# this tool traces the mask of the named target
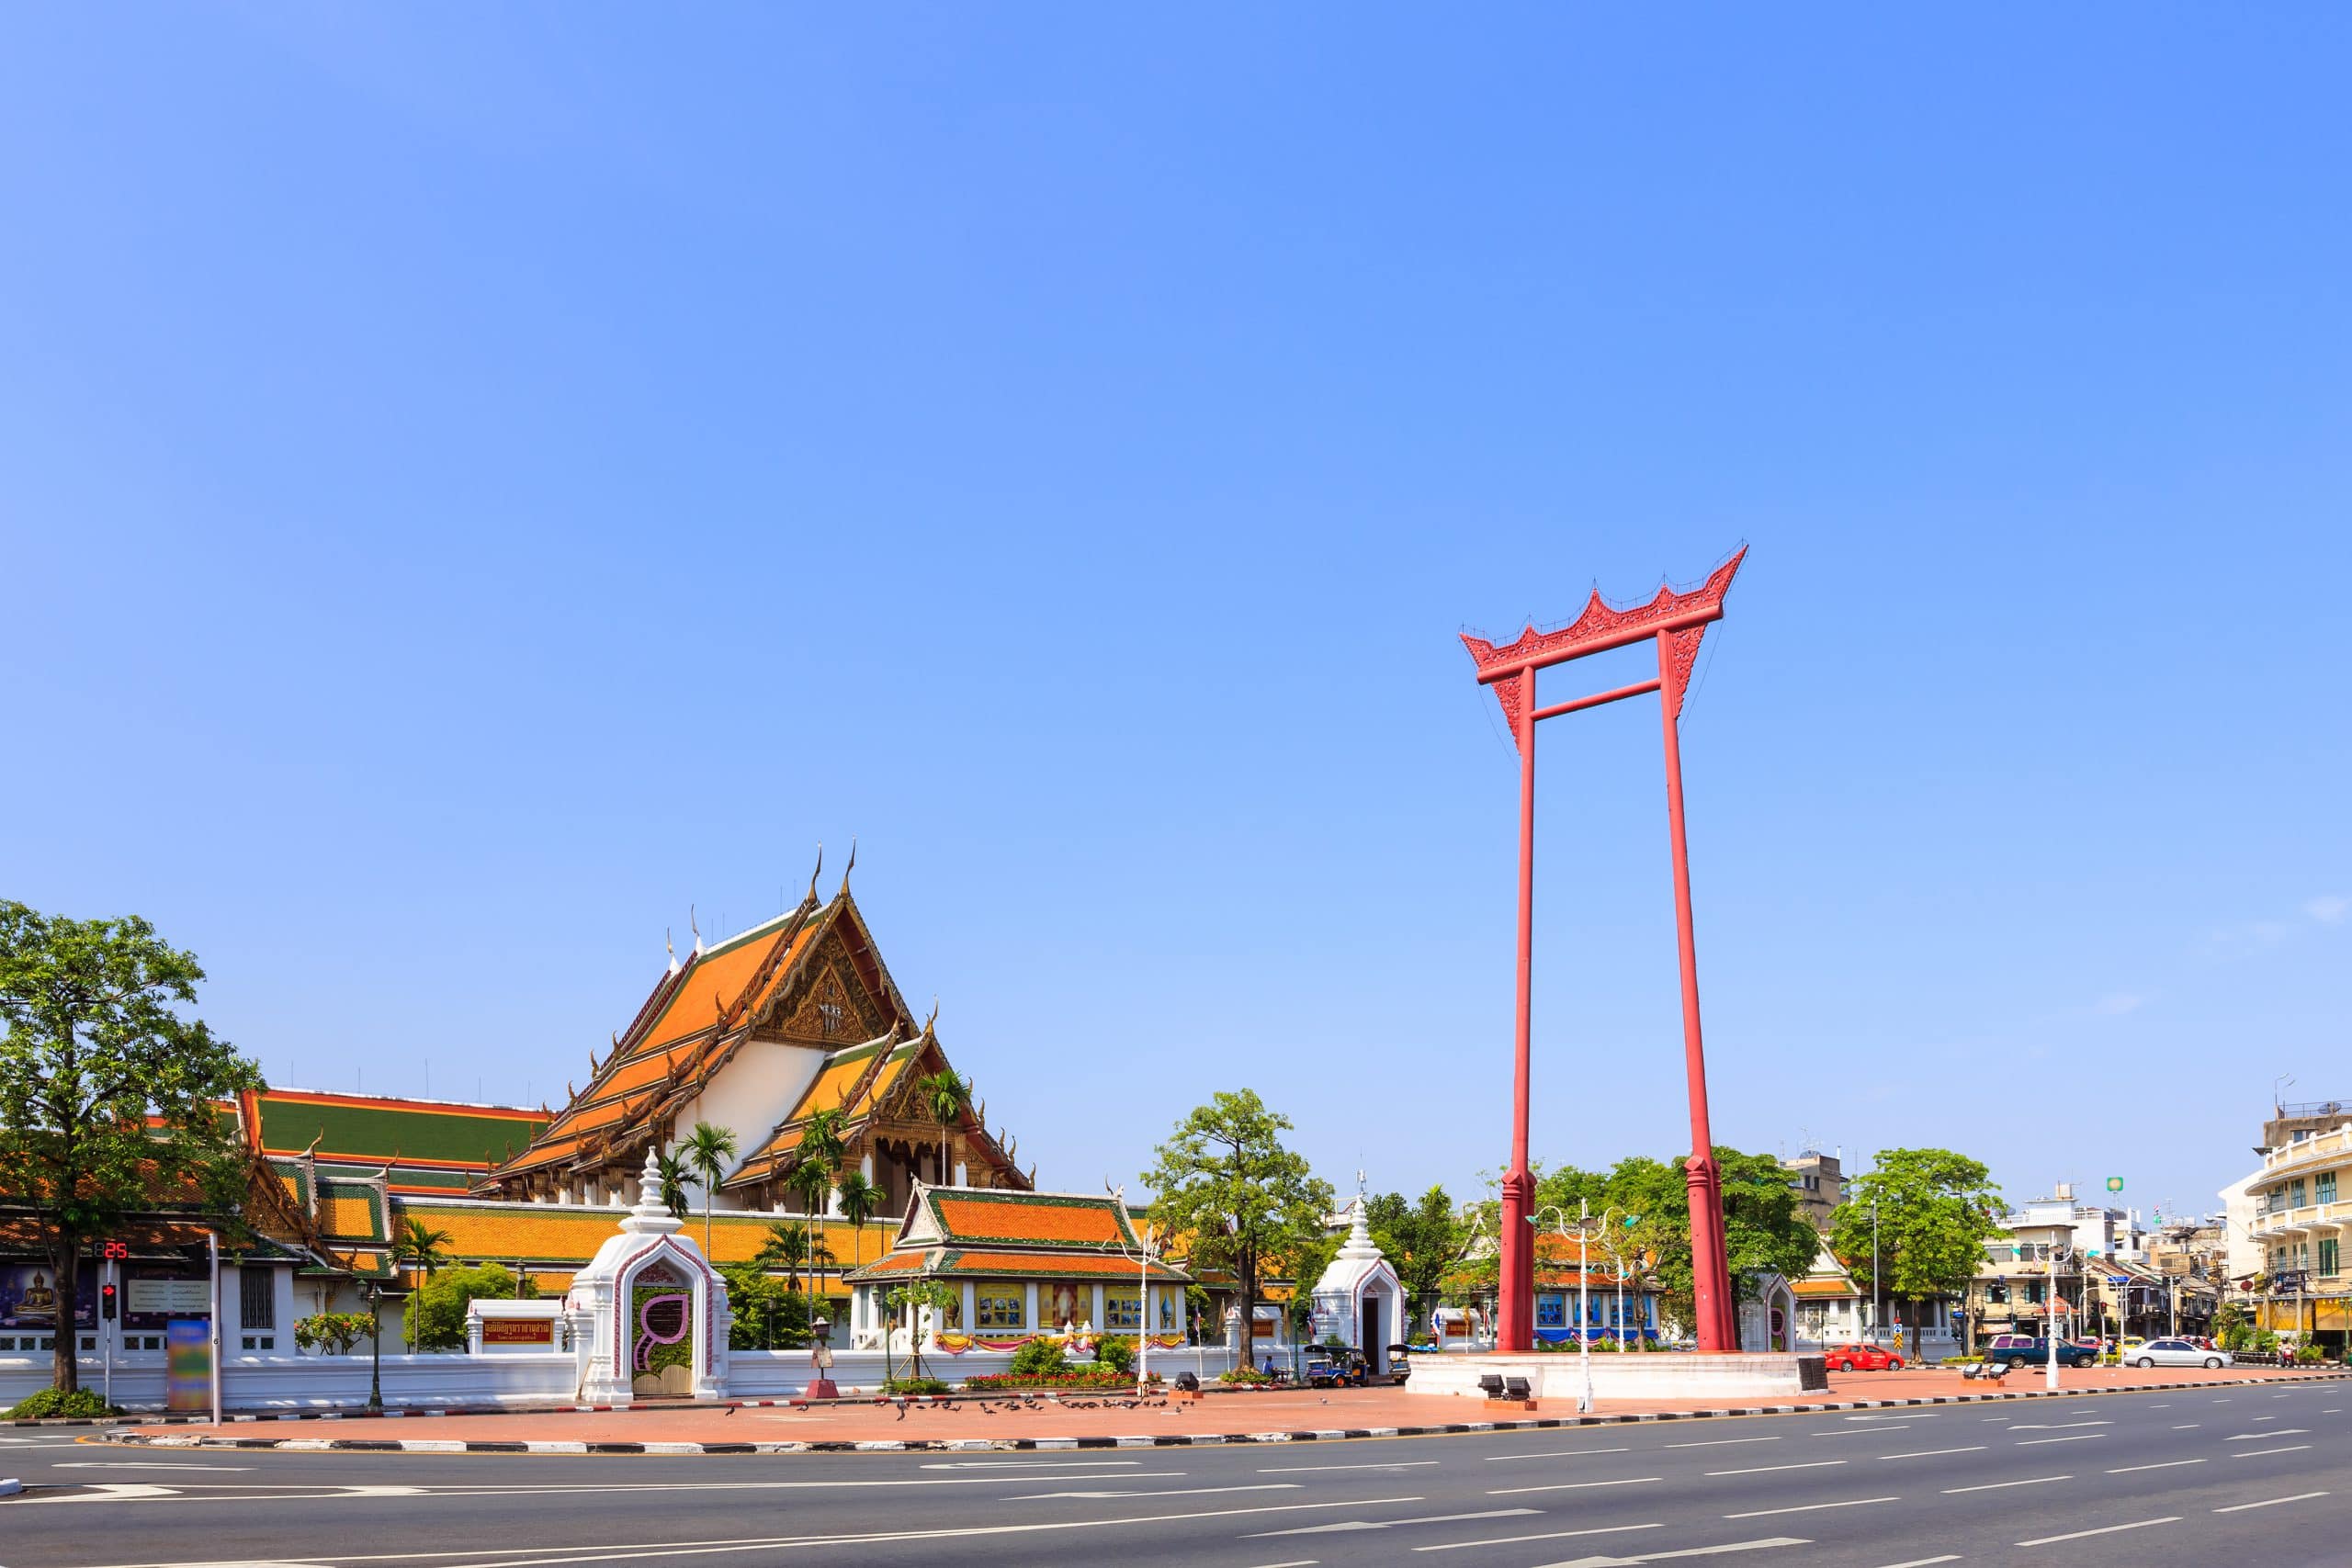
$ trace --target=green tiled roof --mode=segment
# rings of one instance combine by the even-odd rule
[[[398,1102],[362,1106],[263,1094],[260,1103],[263,1148],[276,1154],[298,1153],[316,1144],[320,1155],[389,1161],[396,1158],[461,1162],[481,1166],[496,1164],[526,1146],[546,1120],[472,1113],[463,1107],[437,1108]]]

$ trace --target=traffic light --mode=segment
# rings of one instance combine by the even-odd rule
[[[118,1288],[112,1281],[101,1285],[99,1303],[101,1320],[110,1322],[118,1318]]]
[[[103,1244],[103,1256],[105,1259],[119,1261],[128,1259],[128,1249],[127,1243],[118,1240],[108,1240]]]

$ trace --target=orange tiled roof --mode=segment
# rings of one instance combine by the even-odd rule
[[[1118,1212],[1117,1200],[1108,1198],[932,1189],[928,1199],[944,1237],[952,1243],[989,1243],[1060,1247],[1116,1247],[1132,1244],[1134,1239]]]
[[[494,1188],[502,1178],[574,1161],[626,1153],[647,1124],[692,1094],[729,1058],[763,1007],[787,987],[827,935],[837,931],[854,966],[867,967],[887,1011],[903,1018],[904,1010],[845,890],[827,905],[807,900],[797,909],[696,955],[656,987],[614,1054],[526,1150],[492,1171],[477,1190]]]
[[[618,1210],[546,1204],[410,1204],[402,1205],[402,1216],[421,1219],[431,1228],[447,1233],[442,1250],[453,1258],[566,1260],[585,1263],[606,1239],[616,1234],[622,1213]],[[711,1226],[710,1260],[720,1265],[752,1262],[767,1241],[771,1223],[803,1225],[802,1219],[739,1213],[715,1213]],[[816,1224],[837,1261],[827,1268],[851,1266],[859,1253],[878,1251],[885,1227],[870,1222],[862,1247],[856,1228],[844,1220],[820,1218]],[[703,1242],[700,1215],[688,1220],[685,1232],[699,1249]]]
[[[1857,1297],[1860,1293],[1851,1281],[1838,1279],[1804,1279],[1793,1282],[1791,1287],[1792,1296],[1807,1299]]]
[[[1136,1279],[1140,1273],[1138,1264],[1133,1259],[1088,1254],[974,1251],[951,1251],[936,1272],[959,1275],[1059,1276],[1071,1275],[1110,1279]],[[1151,1274],[1156,1281],[1184,1281],[1187,1277],[1163,1265],[1155,1265]]]

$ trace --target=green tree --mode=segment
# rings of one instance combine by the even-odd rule
[[[407,1335],[413,1348],[423,1350],[454,1350],[465,1347],[468,1303],[476,1299],[516,1299],[518,1288],[515,1277],[503,1265],[494,1264],[444,1269],[411,1295],[405,1310]]]
[[[52,1385],[66,1393],[78,1388],[73,1312],[79,1293],[83,1248],[111,1232],[130,1211],[151,1207],[162,1195],[198,1197],[211,1213],[237,1213],[250,1181],[250,1163],[220,1103],[264,1086],[260,1072],[199,1021],[182,1016],[204,974],[193,953],[170,948],[141,918],[81,920],[41,914],[18,902],[0,905],[0,1189],[31,1208],[32,1224],[66,1314],[53,1337]]]
[[[955,1126],[958,1124],[971,1105],[972,1095],[969,1082],[951,1067],[944,1067],[920,1080],[916,1087],[918,1100],[940,1128],[939,1185],[949,1185],[950,1136]]]
[[[442,1247],[450,1239],[447,1231],[432,1228],[423,1219],[409,1217],[395,1235],[389,1253],[393,1266],[421,1272],[428,1285],[436,1272],[451,1261]],[[416,1320],[413,1314],[410,1318],[410,1342],[412,1352],[420,1348],[414,1337]]]
[[[808,1235],[804,1226],[784,1222],[770,1222],[766,1227],[766,1235],[753,1262],[762,1271],[780,1269],[786,1274],[790,1291],[797,1293],[799,1269],[808,1258]]]
[[[916,1309],[910,1314],[911,1372],[917,1380],[925,1376],[921,1355],[922,1334],[921,1308],[933,1308],[936,1322],[944,1327],[944,1313],[960,1299],[959,1289],[941,1280],[916,1279],[891,1289],[884,1300],[894,1314],[909,1308]],[[885,1325],[886,1373],[888,1328]]]
[[[707,1259],[711,1255],[711,1213],[718,1182],[737,1154],[738,1143],[733,1131],[705,1122],[697,1122],[680,1150],[684,1162],[701,1177],[705,1226],[704,1256]]]
[[[656,1168],[660,1200],[673,1217],[683,1220],[688,1216],[690,1206],[687,1192],[693,1175],[684,1160],[674,1154],[663,1152],[656,1155]]]
[[[1244,1354],[1249,1352],[1262,1259],[1306,1253],[1320,1242],[1334,1197],[1329,1183],[1313,1178],[1306,1160],[1284,1145],[1282,1135],[1294,1126],[1288,1118],[1268,1109],[1254,1091],[1219,1092],[1179,1122],[1170,1141],[1157,1147],[1157,1165],[1141,1179],[1154,1191],[1153,1214],[1171,1233],[1189,1236],[1194,1263],[1233,1271],[1238,1282]]]
[[[1409,1311],[1417,1316],[1437,1299],[1445,1275],[1464,1260],[1473,1233],[1442,1186],[1434,1186],[1415,1201],[1396,1193],[1376,1195],[1367,1201],[1367,1224],[1374,1239],[1396,1270],[1406,1293]],[[1412,1325],[1397,1325],[1400,1337]]]
[[[1876,1257],[1883,1285],[1899,1301],[1911,1303],[1911,1350],[1917,1355],[1917,1303],[1961,1293],[1984,1266],[1984,1243],[1999,1234],[2000,1194],[1984,1163],[1942,1148],[1880,1150],[1870,1171],[1848,1183],[1845,1201],[1833,1213],[1827,1244],[1847,1269],[1866,1275],[1873,1258],[1872,1205],[1876,1204]]]
[[[798,1348],[808,1344],[809,1297],[794,1291],[788,1291],[757,1262],[727,1266],[719,1270],[728,1283],[731,1318],[729,1347],[736,1349],[768,1349]]]
[[[860,1170],[854,1169],[842,1174],[834,1190],[841,1212],[853,1226],[853,1269],[862,1264],[863,1228],[888,1197],[883,1189],[869,1181]]]

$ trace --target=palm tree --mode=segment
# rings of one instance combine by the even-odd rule
[[[734,1132],[705,1122],[698,1122],[682,1146],[683,1158],[702,1177],[705,1236],[704,1255],[707,1259],[711,1257],[711,1213],[717,1183],[739,1148]]]
[[[690,1212],[686,1190],[692,1176],[684,1162],[673,1154],[661,1153],[655,1157],[661,1201],[675,1218],[684,1220]]]
[[[408,1217],[389,1251],[393,1267],[421,1270],[428,1283],[440,1267],[447,1266],[452,1259],[440,1248],[450,1240],[447,1231],[431,1228],[422,1219]],[[420,1313],[413,1303],[407,1314],[411,1352],[416,1351]]]
[[[773,1221],[766,1226],[766,1237],[754,1261],[762,1269],[786,1271],[790,1290],[798,1292],[798,1268],[808,1257],[808,1235],[803,1227]]]
[[[853,1225],[854,1269],[862,1263],[862,1228],[887,1198],[885,1190],[868,1180],[861,1170],[852,1170],[843,1175],[835,1186],[839,1209]]]
[[[821,1216],[832,1190],[832,1174],[830,1168],[812,1156],[804,1156],[786,1176],[786,1184],[800,1199],[804,1212],[808,1217],[803,1224],[806,1254],[813,1264],[817,1254],[821,1250]]]
[[[953,1128],[959,1122],[971,1105],[971,1088],[968,1080],[950,1067],[945,1066],[920,1080],[916,1087],[921,1102],[941,1127],[939,1186],[949,1184],[949,1138]]]

